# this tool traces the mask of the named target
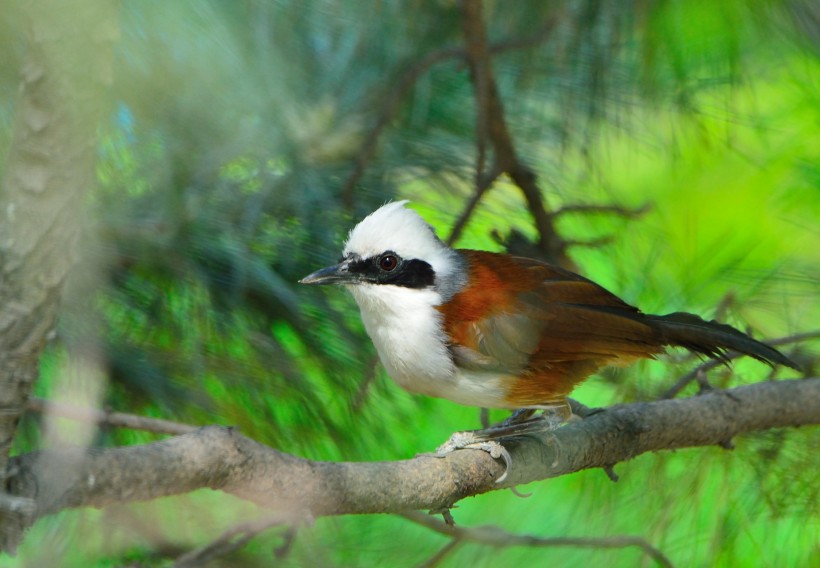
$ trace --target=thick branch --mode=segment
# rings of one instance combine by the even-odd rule
[[[540,439],[525,437],[504,441],[514,461],[505,483],[495,484],[505,467],[483,451],[461,450],[442,458],[423,456],[396,462],[350,463],[315,462],[291,456],[257,443],[226,427],[208,427],[149,445],[97,450],[49,450],[15,457],[16,476],[11,480],[12,494],[33,499],[37,508],[30,520],[71,507],[99,507],[189,492],[204,487],[219,489],[267,507],[314,516],[362,513],[381,513],[425,509],[444,510],[465,497],[627,460],[649,451],[718,444],[746,432],[820,423],[820,378],[760,383],[689,398],[619,406],[567,425]]]

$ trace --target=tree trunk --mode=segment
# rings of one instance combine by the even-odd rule
[[[7,9],[20,11],[18,20],[26,32],[26,47],[21,66],[21,82],[12,140],[0,189],[0,380],[0,472],[6,472],[17,425],[38,374],[38,359],[54,328],[61,292],[72,263],[81,226],[83,197],[94,182],[96,135],[106,86],[110,83],[113,42],[118,33],[115,5],[108,0],[88,0],[68,6],[58,0],[34,0],[7,5]],[[0,539],[8,550],[20,537],[12,506],[0,516]]]

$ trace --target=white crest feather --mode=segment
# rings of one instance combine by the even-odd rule
[[[354,253],[364,258],[372,257],[391,250],[406,259],[421,259],[430,264],[438,277],[445,277],[453,271],[452,251],[439,239],[431,226],[416,212],[405,207],[407,200],[388,203],[366,217],[350,231],[342,254]]]

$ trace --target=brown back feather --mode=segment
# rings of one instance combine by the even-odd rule
[[[604,365],[626,363],[640,357],[650,357],[662,351],[660,333],[648,323],[645,315],[602,287],[574,273],[530,259],[480,251],[463,250],[470,272],[469,286],[454,296],[448,304],[439,308],[444,316],[444,329],[454,343],[452,352],[458,365],[474,370],[507,373],[520,378],[511,381],[508,399],[515,405],[527,406],[561,400],[578,383]],[[514,280],[509,279],[512,274],[519,276]]]

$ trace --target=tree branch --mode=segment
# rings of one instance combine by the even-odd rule
[[[453,246],[462,233],[479,202],[485,193],[502,173],[499,169],[495,168],[484,174],[479,176],[477,180],[476,189],[454,224],[450,234],[446,241],[449,246]]]
[[[411,89],[420,76],[437,64],[447,61],[467,58],[468,54],[463,48],[457,47],[439,49],[430,53],[415,63],[404,66],[405,70],[392,84],[394,85],[385,96],[382,106],[375,122],[358,153],[354,167],[341,187],[340,192],[344,206],[348,208],[352,207],[354,190],[364,173],[367,166],[374,156],[381,135],[397,112],[404,97]],[[547,40],[562,14],[557,10],[554,16],[545,21],[541,28],[532,36],[510,40],[489,46],[489,51],[493,54],[535,47]]]
[[[452,537],[454,543],[468,541],[500,548],[514,546],[545,547],[568,547],[610,549],[617,548],[638,547],[655,560],[660,566],[671,567],[672,563],[661,551],[651,545],[643,538],[634,536],[586,537],[541,537],[530,535],[518,535],[494,526],[467,527],[451,526],[432,517],[418,512],[409,512],[401,515],[409,520],[444,535]]]
[[[429,69],[440,62],[463,56],[463,51],[457,48],[445,48],[430,53],[418,62],[407,69],[398,80],[385,98],[384,103],[375,124],[368,134],[361,149],[357,155],[355,166],[340,189],[343,204],[348,209],[352,207],[354,190],[376,150],[380,136],[398,110],[401,102],[405,95],[420,76]]]
[[[132,414],[87,408],[65,403],[60,403],[46,400],[33,396],[28,403],[28,410],[36,412],[109,427],[127,428],[161,434],[179,435],[195,431],[197,427],[182,423],[167,420],[144,417]]]
[[[204,565],[208,562],[231,553],[241,548],[259,534],[272,528],[286,524],[290,525],[303,520],[289,515],[274,514],[275,515],[240,524],[230,528],[214,541],[200,548],[190,551],[177,559],[171,568],[195,568]]]
[[[651,203],[644,203],[643,205],[633,208],[615,205],[573,204],[575,205],[567,205],[553,211],[552,215],[554,219],[564,215],[580,213],[585,214],[605,214],[618,216],[629,219],[637,218],[647,213],[651,208]]]
[[[493,72],[490,50],[488,46],[483,18],[482,0],[461,0],[462,25],[466,41],[467,60],[469,64],[477,102],[477,126],[480,157],[482,144],[485,137],[491,142],[495,154],[493,170],[507,173],[524,195],[540,236],[539,247],[551,261],[563,266],[573,266],[566,254],[566,246],[557,233],[551,217],[545,207],[534,171],[521,161],[516,151],[513,140],[508,128],[503,104]],[[479,186],[478,197],[485,192]]]
[[[204,487],[220,490],[279,511],[312,516],[448,509],[465,497],[620,462],[650,451],[719,444],[739,434],[764,429],[801,426],[820,422],[820,378],[764,382],[689,398],[617,406],[560,428],[540,439],[531,436],[504,440],[514,462],[504,482],[496,484],[505,467],[483,451],[459,450],[443,458],[424,456],[396,462],[350,463],[315,462],[288,455],[258,443],[229,428],[211,426],[149,445],[87,450],[46,450],[15,457],[13,464],[15,474],[10,480],[10,494],[33,500],[37,508],[28,521],[72,507],[99,507],[185,493]]]
[[[688,384],[702,376],[709,371],[737,358],[744,356],[742,353],[731,351],[724,355],[723,359],[710,359],[704,362],[684,375],[674,384],[665,391],[659,398],[666,399],[672,398],[681,392]],[[773,347],[806,341],[812,339],[820,338],[820,330],[813,331],[797,334],[764,341],[764,343]]]

